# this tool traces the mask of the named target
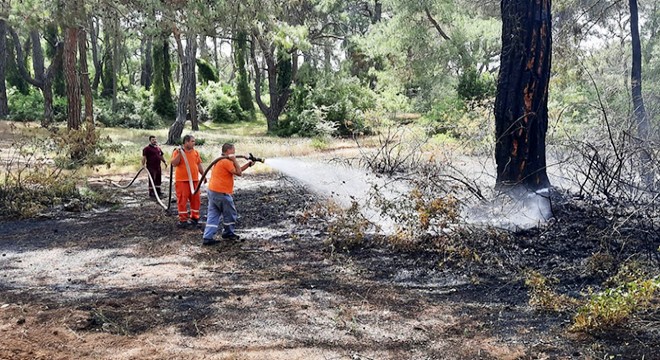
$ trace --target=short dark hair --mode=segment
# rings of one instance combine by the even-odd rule
[[[148,139],[149,139],[150,142],[151,140],[157,137],[153,135],[150,135]]]
[[[183,143],[189,142],[192,139],[194,139],[194,136],[190,134],[183,136]]]
[[[224,143],[222,147],[222,153],[225,153],[229,150],[235,147],[234,146],[234,145],[230,143]]]

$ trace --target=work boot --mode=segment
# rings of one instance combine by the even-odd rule
[[[199,220],[197,219],[189,219],[188,222],[190,228],[199,228]]]
[[[234,234],[231,234],[227,235],[222,235],[222,238],[227,240],[234,241],[239,241],[240,239],[240,237],[238,235]]]
[[[205,246],[214,245],[219,243],[219,242],[213,239],[203,239],[203,241],[202,245]]]
[[[187,229],[191,226],[190,225],[188,221],[182,222],[181,221],[177,223],[177,228],[182,229]]]
[[[149,193],[149,197],[154,198],[155,198],[155,194],[153,193]]]

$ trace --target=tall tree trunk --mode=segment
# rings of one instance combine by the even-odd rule
[[[550,183],[546,171],[545,142],[548,115],[547,111],[548,91],[551,63],[551,0],[528,1],[524,0],[502,0],[501,5],[503,24],[501,61],[495,106],[496,136],[497,187],[504,188],[523,186],[532,191],[549,187]]]
[[[120,59],[121,59],[119,51],[120,47],[119,45],[120,41],[120,25],[118,17],[116,17],[112,20],[113,24],[112,31],[113,29],[112,56],[113,67],[114,71],[112,73],[112,111],[115,112],[117,111],[117,105],[118,83],[118,74],[120,71]]]
[[[52,62],[58,50],[56,46],[59,41],[60,37],[59,28],[55,22],[50,22],[46,27],[44,33],[44,37],[46,41],[47,46],[46,50],[46,54],[52,64]],[[53,74],[52,85],[54,87],[54,91],[55,95],[64,97],[66,94],[66,88],[63,71],[58,71]]]
[[[204,60],[210,63],[212,61],[211,60],[208,47],[206,42],[207,38],[207,36],[203,34],[199,36],[199,43],[200,57]]]
[[[24,63],[18,61],[18,69],[21,77],[27,82],[41,90],[44,98],[44,117],[41,123],[42,127],[47,127],[53,122],[53,100],[52,83],[56,73],[60,73],[59,70],[62,64],[63,51],[64,45],[55,37],[54,50],[53,56],[50,65],[44,74],[42,69],[39,76],[32,78],[28,72]],[[12,41],[14,45],[15,54],[17,59],[23,58],[23,51],[20,45],[20,40],[18,35],[12,27],[7,27],[12,37]],[[33,66],[34,70],[39,70],[38,66]],[[37,51],[33,46],[33,52]],[[37,57],[33,53],[33,59]]]
[[[637,0],[629,0],[630,12],[631,16],[630,20],[632,47],[632,59],[631,80],[632,98],[634,110],[634,115],[637,125],[637,131],[641,149],[640,154],[642,179],[647,187],[652,186],[655,175],[652,162],[652,158],[650,154],[648,142],[651,129],[650,123],[646,113],[645,107],[642,94],[642,59],[640,38],[638,20],[638,11]]]
[[[143,49],[142,68],[140,80],[140,84],[145,87],[146,90],[150,90],[152,82],[153,67],[152,44],[152,37],[146,34],[143,38],[143,43],[141,48]]]
[[[7,58],[6,29],[6,21],[0,17],[0,118],[5,118],[9,114],[8,101],[6,89],[6,77],[5,73]]]
[[[217,38],[214,34],[213,40],[214,48],[214,59],[215,67],[216,69],[220,70],[218,52],[218,47]]]
[[[167,144],[176,144],[180,140],[188,114],[194,115],[195,99],[194,88],[195,90],[195,76],[196,64],[195,60],[196,50],[196,43],[194,35],[188,35],[185,50],[181,49],[183,53],[181,66],[182,70],[182,81],[180,87],[179,99],[177,105],[176,119],[170,128],[168,134]],[[177,42],[180,43],[180,36]]]
[[[162,33],[156,40],[153,49],[153,59],[154,69],[153,88],[154,102],[153,107],[155,112],[164,118],[170,120],[176,118],[176,107],[172,98],[171,83],[171,65],[169,49],[169,33]]]
[[[251,112],[253,114],[255,109],[253,104],[252,95],[248,81],[248,76],[246,68],[247,40],[247,33],[241,30],[237,35],[237,39],[233,42],[234,48],[235,61],[237,69],[237,79],[236,83],[237,89],[237,93],[239,104],[243,110]]]
[[[108,98],[113,97],[115,72],[114,65],[114,61],[112,39],[113,29],[112,21],[107,17],[103,20],[104,42],[104,52],[102,62],[103,68],[101,81],[102,85],[101,97]]]
[[[38,30],[30,30],[30,37],[32,45],[32,59],[34,76],[37,81],[42,82],[44,78],[45,74],[44,70],[45,68],[45,63],[43,50],[41,44],[41,37]]]
[[[94,126],[93,107],[93,99],[88,67],[87,60],[87,34],[84,29],[80,29],[78,42],[79,48],[79,52],[80,82],[84,99],[85,106],[84,107],[84,118],[92,130]]]
[[[332,71],[332,49],[331,44],[328,43],[323,45],[324,57],[324,72],[329,75]]]
[[[81,123],[81,94],[79,77],[76,70],[78,39],[78,27],[70,26],[65,29],[64,60],[64,70],[66,86],[68,108],[67,129],[80,129]]]
[[[261,49],[266,65],[266,69],[268,80],[268,85],[270,100],[270,106],[266,105],[261,98],[261,93],[260,89],[261,83],[261,73],[256,58],[254,46],[251,49],[251,55],[255,73],[255,98],[260,109],[267,119],[268,132],[274,132],[278,126],[279,117],[286,105],[291,94],[290,86],[295,76],[297,68],[297,58],[293,60],[291,55],[269,43],[255,30],[252,36],[253,44],[257,43]],[[293,54],[297,54],[297,51],[292,51]]]
[[[372,19],[372,24],[375,24],[381,21],[382,15],[382,4],[381,0],[375,0],[374,3],[374,11]]]
[[[93,81],[91,86],[94,92],[98,92],[98,87],[101,80],[103,64],[99,58],[99,48],[98,44],[99,40],[99,22],[92,17],[89,21],[90,35],[92,58],[95,73]]]

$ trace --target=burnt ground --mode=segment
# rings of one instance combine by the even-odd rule
[[[144,199],[144,191],[135,187],[123,192],[127,205],[102,211],[75,213],[56,212],[42,218],[0,222],[0,359],[10,359],[434,359],[660,359],[660,313],[652,310],[636,315],[626,326],[592,335],[568,331],[574,311],[552,312],[529,306],[529,290],[524,283],[524,271],[535,270],[550,278],[556,292],[578,298],[589,285],[597,289],[626,262],[658,266],[658,233],[630,225],[612,231],[613,216],[587,211],[573,201],[555,205],[556,221],[546,228],[516,234],[477,229],[462,231],[455,246],[443,248],[437,239],[406,249],[392,247],[373,237],[350,249],[328,246],[326,221],[321,217],[307,217],[306,212],[321,201],[295,184],[274,174],[248,175],[237,182],[236,204],[241,215],[239,232],[245,241],[202,248],[200,230],[178,230],[173,216],[164,213],[155,203]]]

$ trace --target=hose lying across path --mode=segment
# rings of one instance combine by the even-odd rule
[[[185,164],[191,193],[193,195],[199,192],[202,184],[206,181],[206,177],[208,173],[218,161],[230,158],[227,156],[223,155],[213,160],[206,168],[201,177],[201,178],[196,187],[194,185],[191,168],[186,156],[181,155]],[[169,211],[172,201],[173,168],[170,164],[169,185],[169,189],[168,206],[165,205],[160,198],[158,191],[155,191],[156,187],[153,179],[148,170],[147,172],[148,178],[155,195],[155,197],[158,203],[165,211]],[[125,189],[132,186],[142,171],[146,169],[144,165],[136,174],[130,182],[126,185],[121,185],[112,181],[109,183],[118,188]],[[254,157],[250,152],[249,156],[241,155],[236,155],[235,157],[257,162],[258,161],[263,163],[264,159]],[[177,149],[181,152],[185,152],[184,148],[181,146]]]

